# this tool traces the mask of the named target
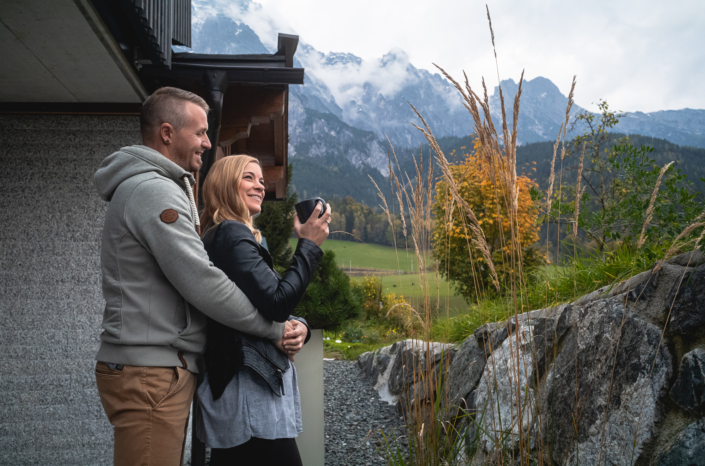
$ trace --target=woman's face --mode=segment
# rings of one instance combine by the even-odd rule
[[[260,213],[261,209],[261,204],[264,197],[264,181],[261,168],[258,163],[250,162],[245,168],[239,188],[239,194],[249,211],[250,215],[254,215]]]

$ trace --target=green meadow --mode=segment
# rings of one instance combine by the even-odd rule
[[[389,271],[401,270],[405,272],[416,270],[416,266],[415,254],[413,250],[399,249],[398,251],[391,247],[374,244],[362,243],[357,243],[349,241],[331,240],[326,240],[323,245],[322,249],[334,251],[339,264],[347,270],[356,268],[373,269]],[[296,238],[290,239],[292,249],[295,249],[297,240]]]
[[[346,271],[352,270],[353,280],[360,280],[365,276],[380,275],[384,294],[392,293],[408,297],[413,305],[424,296],[421,281],[421,274],[409,272],[419,269],[413,250],[399,249],[398,251],[391,247],[374,244],[355,243],[347,241],[331,240],[325,240],[322,249],[333,251],[340,266]],[[429,297],[434,305],[438,303],[441,311],[441,315],[453,315],[467,310],[467,306],[462,296],[456,296],[450,284],[440,277],[437,283],[435,272],[425,272]],[[296,247],[296,239],[292,238],[291,243],[292,249]],[[390,274],[390,271],[402,271],[402,274]],[[363,273],[356,269],[367,269]],[[441,297],[439,302],[437,296]]]

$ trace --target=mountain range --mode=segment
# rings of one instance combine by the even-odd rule
[[[420,123],[409,104],[413,105],[423,116],[438,138],[464,138],[471,133],[471,120],[458,92],[439,72],[434,73],[414,66],[401,48],[393,50],[377,60],[364,60],[350,53],[323,53],[301,40],[295,58],[295,66],[306,68],[306,85],[290,87],[289,118],[290,131],[289,157],[295,165],[293,185],[300,188],[304,182],[311,183],[311,178],[303,180],[295,167],[300,162],[306,166],[355,168],[362,173],[377,172],[383,176],[387,176],[389,141],[398,152],[406,153],[426,140],[409,122]],[[278,25],[264,13],[260,5],[250,0],[193,0],[192,52],[229,54],[272,53]],[[538,77],[523,83],[518,129],[519,145],[555,140],[564,117],[567,99],[548,78]],[[681,145],[705,148],[705,110],[682,109],[646,113],[633,112],[622,118],[613,131],[662,139]],[[508,116],[519,84],[510,79],[501,82]],[[490,100],[491,112],[496,125],[501,115],[498,87],[494,87]],[[269,30],[273,37],[260,37],[248,23],[257,25],[258,31]],[[572,114],[584,110],[574,104]],[[321,192],[314,185],[306,193]]]

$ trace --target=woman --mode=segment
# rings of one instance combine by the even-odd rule
[[[205,355],[206,371],[204,381],[198,389],[200,411],[197,415],[196,432],[199,438],[212,448],[211,465],[253,464],[302,465],[294,438],[302,431],[300,404],[295,367],[288,362],[310,337],[305,321],[290,315],[302,297],[322,254],[320,246],[328,236],[329,210],[319,217],[321,205],[303,226],[295,216],[294,229],[299,239],[291,265],[282,278],[273,268],[271,256],[260,243],[261,235],[253,226],[253,217],[260,213],[264,192],[262,171],[257,159],[243,155],[224,157],[211,168],[202,189],[205,208],[201,216],[204,246],[215,266],[220,267],[246,295],[262,315],[271,320],[287,323],[282,345],[241,333],[212,320],[208,322],[208,341]],[[287,338],[298,333],[299,338]]]

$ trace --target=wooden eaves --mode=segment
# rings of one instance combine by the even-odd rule
[[[287,187],[288,93],[290,84],[304,84],[304,68],[293,68],[293,58],[298,42],[298,36],[279,34],[278,51],[274,54],[242,55],[222,55],[179,53],[172,56],[171,69],[158,66],[145,65],[140,68],[140,75],[146,84],[153,79],[152,87],[171,85],[191,91],[203,97],[212,109],[209,115],[209,135],[213,148],[203,155],[203,166],[199,177],[201,182],[215,161],[224,156],[243,153],[258,158],[263,168],[266,188],[265,200],[284,199]]]

